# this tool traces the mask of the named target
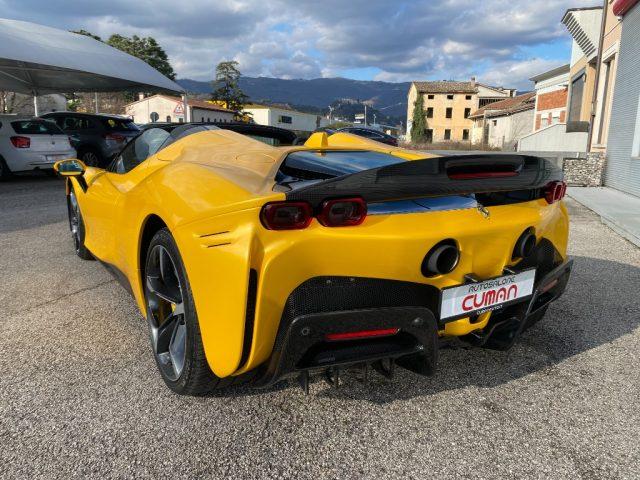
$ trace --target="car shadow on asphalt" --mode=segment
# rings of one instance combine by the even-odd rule
[[[524,333],[514,347],[506,353],[466,346],[441,350],[437,371],[434,376],[426,377],[398,368],[393,380],[372,372],[368,385],[363,385],[361,368],[341,372],[341,382],[338,388],[332,387],[319,375],[312,378],[311,395],[371,402],[379,404],[433,395],[446,391],[468,388],[489,388],[498,386],[538,372],[554,375],[554,367],[565,360],[600,346],[611,343],[632,332],[640,325],[640,306],[637,302],[638,286],[640,282],[640,268],[607,260],[577,256],[568,289],[563,296],[552,305],[543,320]],[[219,394],[230,396],[257,395],[289,388],[300,390],[295,381],[289,380],[266,390],[242,388]],[[578,376],[594,376],[599,372],[578,369]]]

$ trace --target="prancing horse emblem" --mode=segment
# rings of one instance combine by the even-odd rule
[[[482,205],[480,204],[478,204],[477,209],[482,216],[487,219],[490,217],[490,213],[488,209]]]

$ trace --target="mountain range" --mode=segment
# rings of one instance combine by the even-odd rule
[[[253,102],[262,103],[274,103],[287,104],[301,111],[328,111],[330,104],[334,109],[334,114],[340,114],[339,110],[335,112],[335,106],[361,104],[366,103],[369,107],[373,107],[372,112],[379,112],[378,121],[395,122],[405,121],[407,108],[407,96],[410,83],[392,83],[388,82],[356,80],[343,78],[293,79],[294,80],[263,77],[250,77],[242,76],[239,83],[240,87]],[[211,82],[181,79],[177,82],[190,93],[205,94],[211,92]]]

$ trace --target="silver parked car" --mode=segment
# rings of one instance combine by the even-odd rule
[[[48,170],[53,168],[53,164],[58,160],[76,157],[76,151],[71,145],[68,137],[55,123],[39,118],[26,118],[13,115],[0,115],[0,178],[5,178],[16,172],[21,172],[37,170]]]

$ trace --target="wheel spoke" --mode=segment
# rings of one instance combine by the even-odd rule
[[[156,335],[156,352],[160,353],[168,351],[177,326],[181,320],[181,316],[171,315],[158,327]]]
[[[182,300],[180,291],[178,286],[172,287],[165,284],[157,277],[151,275],[147,275],[147,287],[150,292],[167,301],[171,303],[176,304],[181,303]]]
[[[175,271],[175,267],[167,251],[163,247],[159,254],[159,258],[160,276],[164,284],[167,285],[179,287],[179,283],[177,275]]]
[[[179,376],[182,371],[185,362],[186,340],[186,326],[182,318],[177,324],[170,342],[169,351],[174,371],[176,376]]]

